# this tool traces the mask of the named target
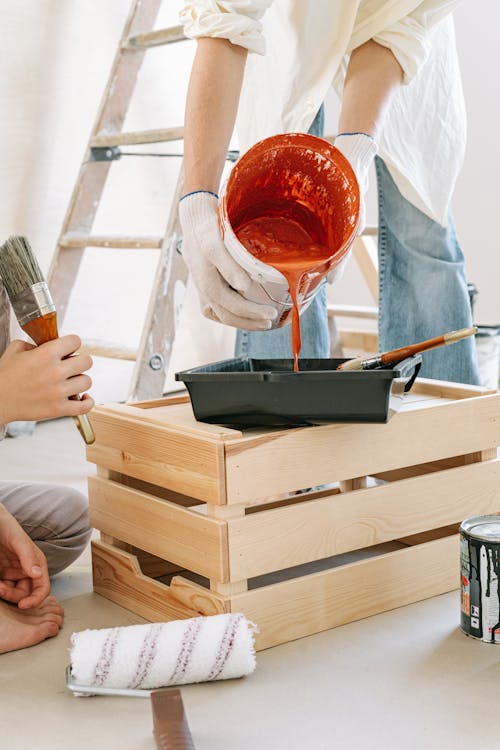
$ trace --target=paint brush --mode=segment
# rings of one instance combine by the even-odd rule
[[[417,343],[379,354],[366,358],[357,358],[348,360],[337,367],[336,370],[363,370],[372,369],[386,365],[394,364],[414,355],[421,352],[452,344],[473,335],[477,333],[477,327],[470,327],[451,332]]]
[[[37,346],[59,337],[57,325],[56,309],[49,290],[35,256],[26,238],[13,235],[0,248],[0,274],[15,314],[20,326],[32,339]],[[95,439],[91,425],[87,415],[80,415],[73,418],[83,438],[87,444],[93,443]],[[71,399],[82,399],[78,394]]]

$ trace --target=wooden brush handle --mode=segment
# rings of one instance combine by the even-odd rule
[[[380,356],[383,365],[390,364],[412,356],[423,351],[426,351],[447,344],[443,335],[412,345],[393,350],[389,352],[383,353]]]
[[[95,441],[95,435],[88,416],[85,414],[83,415],[74,416],[73,419],[82,437],[87,445],[93,444]],[[76,396],[71,398],[82,400],[80,396]]]
[[[436,348],[454,343],[477,333],[477,327],[470,327],[446,333],[442,335],[411,345],[380,354],[382,364],[387,365],[415,355],[416,354]]]

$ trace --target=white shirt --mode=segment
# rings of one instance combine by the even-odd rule
[[[453,22],[450,13],[458,0],[274,0],[186,0],[181,16],[186,35],[191,38],[209,36],[225,38],[256,53],[248,56],[236,127],[241,149],[245,150],[262,138],[281,132],[307,131],[331,84],[341,93],[349,53],[370,38],[392,50],[404,71],[404,83],[391,105],[379,144],[379,151],[400,191],[409,201],[438,222],[445,226],[453,189],[463,160],[466,124],[464,103],[455,44]]]

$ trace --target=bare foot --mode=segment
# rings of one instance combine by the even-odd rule
[[[0,654],[32,646],[37,644],[48,638],[56,636],[63,624],[64,612],[54,596],[48,596],[37,608],[22,610],[15,605],[0,600]]]

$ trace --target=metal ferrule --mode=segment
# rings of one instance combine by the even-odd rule
[[[56,309],[46,282],[39,282],[29,287],[20,294],[16,299],[11,301],[16,316],[21,327],[22,327],[32,320],[56,311]]]
[[[380,356],[372,356],[374,357],[367,358],[363,361],[362,365],[362,369],[373,369],[381,365],[382,364],[382,360]]]

